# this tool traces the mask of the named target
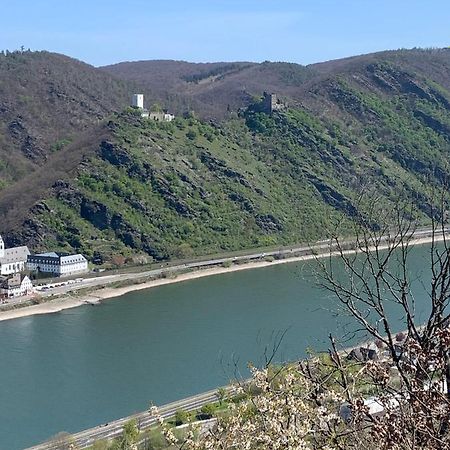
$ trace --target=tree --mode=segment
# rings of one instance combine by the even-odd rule
[[[227,397],[228,394],[226,389],[222,387],[220,387],[217,391],[217,396],[219,403],[219,404],[221,407],[224,401]]]
[[[231,404],[229,414],[219,419],[217,426],[198,440],[192,434],[182,445],[192,449],[334,449],[396,449],[422,449],[433,450],[450,448],[450,357],[448,349],[450,345],[450,246],[447,241],[444,200],[439,208],[430,210],[432,220],[429,267],[431,274],[428,284],[429,310],[423,322],[416,313],[411,274],[408,269],[412,246],[418,235],[410,208],[398,205],[391,211],[379,210],[375,201],[372,212],[355,224],[355,240],[345,241],[337,237],[332,238],[327,258],[317,258],[321,285],[335,297],[358,325],[357,332],[371,339],[378,349],[378,359],[355,358],[356,352],[342,349],[330,335],[330,349],[327,354],[313,355],[297,364],[289,364],[279,368],[268,366],[262,369],[252,368],[252,381],[235,387],[244,399],[237,404]],[[390,302],[403,314],[402,333],[398,333],[387,308]]]
[[[113,445],[112,450],[137,450],[137,446],[136,443],[139,436],[139,431],[135,420],[130,420],[124,425],[123,429],[123,433],[121,437],[117,439]]]
[[[49,442],[50,446],[53,446],[50,448],[56,448],[59,450],[75,450],[79,447],[76,446],[73,438],[69,433],[65,432],[60,432],[50,439]]]
[[[198,415],[196,416],[202,420],[207,419],[209,419],[214,416],[215,410],[214,404],[208,403],[204,405],[203,405],[200,410],[200,413],[196,414]]]
[[[183,259],[192,258],[194,255],[194,251],[191,246],[187,243],[182,243],[174,248],[172,252],[173,256],[179,259]]]
[[[189,414],[184,410],[177,410],[175,414],[175,425],[178,426],[188,422],[189,420]]]
[[[197,136],[197,133],[193,130],[192,129],[190,130],[186,133],[186,137],[191,140],[195,140]]]
[[[386,224],[375,231],[361,223],[355,229],[355,254],[348,254],[341,240],[335,237],[330,255],[326,262],[320,261],[323,286],[335,296],[369,337],[384,346],[392,363],[392,368],[380,363],[373,363],[367,373],[378,394],[378,401],[383,408],[384,415],[381,419],[369,413],[363,413],[364,421],[371,424],[371,433],[374,438],[386,443],[386,448],[425,448],[429,449],[448,448],[450,444],[449,424],[450,418],[450,354],[448,348],[450,344],[449,315],[450,285],[450,248],[446,232],[445,200],[442,196],[439,208],[431,208],[432,223],[429,265],[432,277],[427,290],[429,298],[429,312],[425,321],[421,322],[416,314],[414,293],[412,287],[412,277],[408,270],[411,250],[416,234],[415,223],[410,220],[412,210],[399,205],[394,209],[393,214],[375,209],[379,222]],[[386,306],[389,301],[402,311],[404,336],[399,340]],[[337,276],[337,264],[345,270]]]
[[[152,105],[151,110],[153,112],[163,112],[162,106],[158,103],[157,102]]]
[[[126,260],[126,258],[122,255],[113,255],[111,258],[111,262],[116,268],[120,268],[121,267],[125,264]]]

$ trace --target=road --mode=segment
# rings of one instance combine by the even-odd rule
[[[107,285],[118,282],[144,280],[153,277],[157,278],[163,274],[169,275],[178,273],[185,270],[193,270],[230,263],[237,263],[245,261],[250,261],[261,260],[267,257],[280,257],[301,256],[316,253],[321,253],[328,252],[330,248],[329,241],[320,241],[313,245],[296,246],[291,248],[265,252],[255,252],[239,256],[219,258],[192,262],[171,266],[161,267],[157,269],[137,272],[123,273],[85,278],[80,282],[75,284],[69,284],[45,290],[39,293],[44,297],[51,297],[83,289]],[[431,236],[432,230],[427,228],[418,230],[414,234],[415,239]],[[341,243],[343,247],[353,245],[353,240],[348,240]]]
[[[157,422],[156,418],[146,411],[126,417],[71,435],[71,437],[79,448],[82,449],[89,447],[96,441],[104,439],[112,439],[121,435],[123,431],[124,424],[131,420],[135,420],[138,426],[140,431],[145,431]],[[190,411],[196,410],[209,403],[219,401],[218,389],[217,389],[161,406],[158,408],[160,415],[164,418],[168,418],[173,417],[178,410]],[[59,450],[61,447],[61,442],[46,442],[25,450]],[[231,387],[226,388],[229,394],[234,393]]]
[[[88,278],[79,283],[63,286],[46,291],[44,295],[61,294],[84,288],[110,284],[118,281],[143,279],[165,273],[176,273],[186,269],[198,269],[205,266],[220,265],[227,262],[235,262],[241,260],[257,260],[269,256],[277,256],[304,255],[329,251],[329,241],[317,243],[313,246],[305,246],[269,252],[259,252],[236,257],[231,257],[194,262],[142,272],[110,275]],[[138,424],[140,430],[145,430],[155,424],[157,420],[146,411],[86,430],[72,435],[79,448],[85,448],[102,439],[111,439],[121,435],[125,422],[134,419]],[[218,400],[218,390],[214,390],[165,405],[159,408],[160,415],[165,418],[171,417],[180,409],[190,411],[201,408],[205,404]],[[32,447],[26,450],[56,450],[60,449],[60,444],[49,442]],[[414,233],[415,239],[431,236],[431,229],[422,229]],[[350,247],[354,243],[350,239],[341,245]],[[231,387],[225,388],[230,392]]]

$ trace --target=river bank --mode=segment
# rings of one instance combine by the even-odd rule
[[[4,387],[2,394],[0,440],[5,448],[19,450],[44,441],[62,431],[72,434],[146,410],[149,404],[163,405],[226,385],[233,379],[248,377],[248,360],[260,367],[282,335],[282,345],[277,353],[277,362],[298,360],[306,356],[306,349],[325,350],[329,347],[328,336],[331,332],[342,345],[356,345],[361,339],[349,342],[347,337],[357,324],[343,312],[343,308],[330,294],[318,286],[313,268],[317,263],[313,260],[289,264],[273,264],[259,270],[244,270],[217,276],[208,276],[192,281],[181,282],[129,293],[115,301],[105,301],[102,305],[72,309],[56,314],[48,314],[2,322],[0,328],[2,370],[0,380]],[[413,275],[411,289],[418,317],[423,317],[429,306],[429,297],[425,291],[432,276],[427,260],[430,246],[424,245],[412,248],[409,272]],[[404,328],[401,314],[390,301],[386,307],[399,331]],[[88,295],[87,291],[78,291],[77,297]],[[19,429],[22,433],[10,433]]]
[[[173,274],[168,278],[160,278],[149,281],[141,282],[133,281],[134,284],[121,287],[102,287],[79,297],[68,294],[60,298],[35,305],[0,312],[0,321],[16,319],[33,315],[57,313],[64,310],[86,305],[92,305],[110,299],[120,297],[130,292],[153,288],[159,286],[187,281],[210,276],[218,275],[240,271],[269,267],[274,265],[301,262],[320,257],[325,257],[330,256],[330,251],[325,251],[320,254],[314,254],[315,247],[312,247],[310,253],[302,256],[286,257],[284,259],[269,261],[253,261],[242,264],[233,264],[228,267],[221,267],[203,268],[187,273]],[[421,245],[430,244],[433,240],[431,236],[415,238],[411,241],[411,245]],[[345,254],[354,254],[357,250],[346,250]],[[434,237],[435,242],[443,240],[443,236]],[[380,250],[388,247],[388,244],[379,246]],[[332,252],[332,255],[337,255],[337,252]]]

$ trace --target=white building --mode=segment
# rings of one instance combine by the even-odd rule
[[[142,94],[133,94],[132,97],[131,106],[135,108],[142,109],[144,109],[144,95]]]
[[[172,121],[175,117],[174,115],[163,112],[150,112],[148,116],[151,119],[157,121],[164,121],[168,122]]]
[[[28,256],[27,265],[28,270],[46,273],[52,276],[66,276],[88,272],[88,262],[84,256],[80,254],[71,255],[52,252],[45,253]]]
[[[5,298],[12,298],[30,295],[30,294],[34,293],[34,288],[31,281],[28,276],[24,276],[17,273],[8,277],[4,277],[0,278],[0,297]]]
[[[132,94],[131,105],[134,108],[141,110],[141,117],[151,119],[157,121],[161,121],[169,122],[173,120],[175,116],[164,111],[164,112],[155,111],[151,112],[144,108],[144,94]]]
[[[4,242],[0,235],[0,275],[7,275],[17,273],[24,271],[28,256],[30,252],[27,246],[16,247],[7,249],[6,250]]]

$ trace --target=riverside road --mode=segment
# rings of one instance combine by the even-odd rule
[[[135,420],[140,431],[144,431],[156,424],[157,420],[148,410],[140,413],[136,414],[74,434],[71,437],[78,448],[83,449],[88,447],[98,440],[112,439],[121,435],[123,430],[123,426],[130,420]],[[174,416],[177,410],[191,411],[196,410],[209,403],[214,402],[219,400],[218,390],[213,390],[165,405],[158,408],[160,416],[166,419]],[[29,450],[58,450],[62,447],[60,442],[48,442],[26,449]],[[230,388],[227,388],[229,393],[232,393]]]
[[[233,263],[236,264],[243,263],[247,261],[256,261],[264,259],[266,257],[276,257],[287,258],[295,256],[304,256],[312,254],[316,254],[327,253],[330,249],[330,245],[329,241],[321,241],[313,245],[305,246],[298,246],[290,248],[264,252],[257,252],[243,255],[190,262],[177,265],[162,267],[155,269],[145,271],[98,276],[89,278],[85,278],[80,282],[76,284],[69,284],[45,290],[40,292],[43,297],[50,297],[77,291],[83,289],[109,285],[114,283],[131,281],[136,282],[150,278],[157,278],[166,275],[173,275],[188,270],[193,270]],[[416,230],[413,235],[414,239],[426,238],[432,235],[432,229],[426,229]],[[349,247],[354,243],[351,239],[341,244],[343,248]],[[446,228],[445,232],[449,232]]]
[[[321,242],[314,246],[304,246],[269,252],[256,252],[252,254],[226,258],[212,259],[205,261],[194,262],[138,273],[127,273],[102,276],[84,280],[80,283],[64,286],[46,291],[46,295],[56,292],[62,293],[92,286],[99,286],[125,280],[138,280],[166,273],[176,273],[187,268],[192,269],[223,264],[228,261],[247,260],[257,260],[269,256],[281,255],[286,256],[297,256],[315,253],[327,253],[329,249],[329,244]],[[155,418],[146,411],[74,434],[75,441],[80,448],[85,448],[91,445],[97,440],[114,438],[122,433],[124,424],[131,419],[135,419],[141,430],[146,430],[155,423]],[[195,410],[208,403],[218,400],[217,390],[214,390],[165,405],[159,409],[162,417],[172,417],[178,409]],[[49,442],[31,448],[35,450],[55,450],[60,448],[60,444]],[[425,238],[431,235],[431,230],[421,230],[415,233],[415,238]],[[352,249],[352,241],[347,241],[345,246]]]

